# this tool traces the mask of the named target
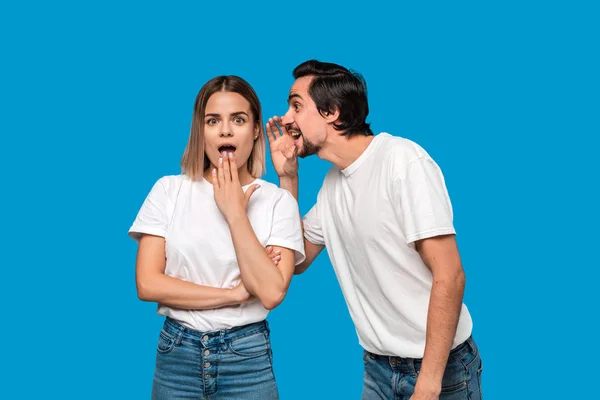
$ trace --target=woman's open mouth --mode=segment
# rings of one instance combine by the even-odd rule
[[[234,153],[236,149],[236,148],[234,145],[230,144],[224,144],[218,147],[219,154],[224,152],[229,153]]]

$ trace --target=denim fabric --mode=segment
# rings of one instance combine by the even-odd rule
[[[252,400],[275,400],[279,398],[272,366],[272,353],[270,345],[268,324],[264,321],[228,330],[201,332],[190,329],[167,317],[159,337],[152,393],[153,400],[189,399],[201,399],[212,400],[229,399]]]
[[[363,357],[365,368],[362,400],[388,399],[399,400],[409,400],[414,390],[416,381],[420,370],[422,359],[402,358],[376,355],[365,351]],[[451,351],[443,378],[440,400],[482,400],[481,382],[482,364],[477,347],[473,339],[469,339]]]

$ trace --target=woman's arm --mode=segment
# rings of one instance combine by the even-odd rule
[[[165,275],[165,241],[163,237],[148,235],[142,235],[139,244],[136,263],[136,281],[138,297],[144,301],[155,302],[176,308],[193,310],[212,309],[239,304],[253,299],[242,283],[231,289],[226,289],[202,286]],[[263,249],[263,253],[268,260],[270,259]]]
[[[251,226],[247,216],[243,214],[228,221],[237,258],[243,281],[248,291],[259,299],[265,308],[270,310],[278,306],[284,299],[294,272],[294,251],[283,247],[273,246],[274,252],[279,252],[280,258],[278,265],[273,263],[258,240]]]
[[[239,181],[237,165],[231,153],[224,158],[219,158],[218,170],[212,170],[212,177],[215,200],[219,209],[225,218],[229,226],[243,282],[249,293],[257,297],[266,309],[272,309],[281,303],[287,292],[294,269],[294,251],[287,248],[274,246],[275,252],[279,251],[280,259],[277,267],[273,263],[256,237],[246,213],[246,208],[250,197],[259,186],[253,185],[243,192]]]

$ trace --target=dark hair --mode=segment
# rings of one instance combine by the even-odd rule
[[[351,137],[358,134],[373,135],[370,124],[365,121],[369,112],[366,83],[363,77],[358,73],[336,64],[322,62],[315,60],[310,60],[298,65],[292,73],[295,79],[307,76],[314,76],[309,87],[309,93],[321,115],[339,110],[339,118],[334,124],[335,129],[343,132],[343,136]]]
[[[247,164],[250,174],[257,179],[265,173],[265,155],[266,147],[262,122],[262,111],[259,99],[251,85],[241,77],[229,75],[215,77],[203,85],[198,94],[194,105],[189,139],[181,160],[182,172],[189,176],[194,180],[200,180],[204,170],[210,166],[210,162],[204,151],[204,114],[209,99],[215,92],[229,92],[238,93],[249,102],[253,120],[259,129],[259,134],[255,142]]]

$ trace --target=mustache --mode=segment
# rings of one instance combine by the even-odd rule
[[[301,133],[302,131],[295,125],[290,124],[286,124],[286,130],[289,132],[297,132]]]

